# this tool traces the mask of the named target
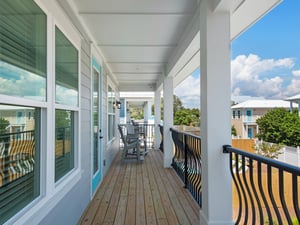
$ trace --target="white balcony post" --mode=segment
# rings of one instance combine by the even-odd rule
[[[161,111],[160,107],[161,97],[161,92],[160,90],[156,90],[155,93],[154,106],[155,122],[154,120],[155,128],[155,141],[154,145],[155,149],[157,149],[159,148],[161,139],[160,134],[159,126],[161,119]]]
[[[148,103],[147,101],[144,105],[144,122],[147,122],[149,117],[148,107]]]
[[[230,82],[231,78],[230,73],[230,13],[225,11],[212,11],[211,0],[202,0],[200,4],[200,41],[201,57],[200,61],[201,69],[201,132],[202,168],[202,208],[200,211],[200,225],[229,225],[233,224],[232,217],[232,181],[229,169],[229,156],[222,153],[222,146],[226,144],[231,144],[231,110],[230,105],[231,87]]]
[[[164,79],[163,88],[164,108],[164,120],[163,118],[164,123],[163,124],[164,128],[163,137],[164,142],[163,146],[164,150],[164,167],[166,168],[171,167],[174,149],[173,148],[173,143],[170,132],[170,128],[173,127],[173,78],[171,77],[167,77]]]

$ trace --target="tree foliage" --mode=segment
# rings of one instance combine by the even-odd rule
[[[178,96],[174,95],[173,96],[173,117],[174,125],[178,125],[195,126],[200,126],[200,110],[195,108],[194,109],[186,108],[183,106],[182,102]],[[164,108],[163,99],[161,99],[161,106],[160,104],[161,110],[161,118],[163,121]],[[154,114],[154,105],[152,105],[152,114]]]
[[[132,108],[131,110],[130,108],[130,113],[132,118],[135,120],[140,120],[144,118],[144,109],[142,108]]]
[[[292,113],[282,108],[277,108],[272,110],[271,110],[263,116],[256,121],[259,127],[259,132],[257,136],[258,138],[263,140],[267,142],[282,144],[289,146],[300,146],[300,119],[296,111]]]
[[[8,127],[10,123],[9,122],[9,121],[1,117],[0,120],[0,134],[6,133],[5,132],[6,128]]]
[[[231,133],[233,136],[237,136],[237,132],[235,127],[233,124],[231,128]]]
[[[195,108],[194,109],[184,108],[176,111],[174,117],[174,125],[178,125],[195,126],[200,126],[200,110]]]

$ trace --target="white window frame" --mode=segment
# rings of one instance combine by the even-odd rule
[[[41,131],[40,144],[40,196],[26,206],[14,216],[7,221],[7,223],[25,224],[38,223],[44,218],[67,193],[77,185],[81,177],[81,167],[80,158],[81,152],[80,148],[81,144],[80,136],[78,132],[81,128],[80,119],[80,113],[81,103],[80,99],[81,93],[81,36],[61,8],[57,7],[57,2],[50,2],[46,4],[43,0],[33,0],[41,9],[46,14],[47,20],[46,30],[47,34],[47,79],[46,83],[47,91],[45,102],[36,101],[19,97],[0,95],[0,100],[1,104],[11,104],[27,106],[40,108],[41,112],[40,133]],[[55,25],[59,28],[78,51],[78,107],[55,104]],[[55,108],[70,110],[74,111],[74,168],[57,182],[55,183],[54,173],[55,169],[55,148],[54,144],[55,138],[54,132],[55,126]]]
[[[116,113],[115,104],[114,102],[116,102],[116,89],[112,82],[108,79],[107,86],[107,138],[108,144],[115,140],[116,136]],[[113,112],[109,112],[109,94],[109,88],[110,86],[113,92],[114,92],[113,104]],[[110,115],[113,119],[114,121],[113,134],[111,138],[110,136],[110,129],[111,129],[109,125],[109,119]]]
[[[54,133],[55,129],[55,109],[69,110],[74,112],[74,150],[73,148],[74,154],[74,168],[70,170],[70,171],[57,181],[55,182],[55,173],[53,176],[53,180],[55,183],[56,190],[60,186],[65,186],[66,182],[70,182],[68,177],[73,177],[72,174],[77,171],[78,173],[80,170],[80,163],[79,159],[80,151],[79,153],[80,139],[79,135],[80,125],[80,120],[79,122],[81,103],[80,99],[81,93],[81,78],[80,74],[81,72],[80,61],[81,57],[80,44],[80,39],[79,41],[73,38],[79,35],[75,33],[67,30],[61,22],[55,20],[52,27],[53,31],[52,38],[53,36],[53,50],[52,48],[53,53],[52,57],[53,59],[52,86],[52,91],[51,95],[53,107],[52,106],[53,120],[52,119],[53,127],[53,134],[52,141],[54,146],[55,141],[55,137]],[[64,34],[67,39],[71,42],[78,52],[78,104],[77,106],[58,104],[56,102],[56,87],[55,80],[56,82],[55,65],[55,33],[56,27]],[[53,170],[53,174],[55,169],[55,163],[54,163]],[[55,155],[55,145],[53,149]],[[54,161],[55,162],[55,158]]]

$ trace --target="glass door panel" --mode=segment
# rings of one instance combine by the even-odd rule
[[[93,141],[92,152],[92,193],[94,193],[98,186],[101,180],[101,156],[102,136],[101,119],[102,114],[101,105],[102,107],[101,100],[101,86],[102,88],[101,79],[101,69],[99,64],[93,59],[92,68],[92,124],[92,130],[93,138],[92,136]]]

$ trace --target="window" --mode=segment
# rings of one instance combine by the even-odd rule
[[[0,207],[1,213],[0,220],[0,224],[2,224],[36,198],[40,195],[40,130],[40,110],[37,108],[26,107],[13,105],[0,105],[0,200],[1,204]],[[20,112],[34,112],[35,117],[28,123],[25,113],[17,114]],[[15,114],[20,116],[19,118],[23,120],[25,124],[15,124]]]
[[[67,105],[78,106],[78,51],[59,29],[56,26],[55,33],[55,68],[56,84],[55,82],[56,89],[56,93],[55,100],[56,98],[56,103],[61,104]]]
[[[241,110],[238,110],[238,118],[239,120],[241,116],[240,111]]]
[[[0,6],[1,21],[0,26],[0,94],[22,97],[35,100],[44,101],[46,100],[46,24],[46,16],[36,4],[32,1],[1,1]]]
[[[55,110],[55,182],[62,178],[65,175],[75,167],[75,139],[74,137],[75,133],[75,116],[78,111],[78,82],[79,78],[78,73],[78,51],[60,30],[56,26],[55,31],[55,85],[56,89],[55,98],[55,102],[58,104]]]
[[[233,111],[232,114],[233,119],[235,119],[236,115],[235,116],[236,111]]]
[[[62,177],[72,169],[74,168],[74,114],[72,111],[56,109],[55,112],[55,181],[59,180]]]
[[[115,109],[114,105],[116,100],[115,97],[115,93],[111,86],[108,86],[108,141],[112,140],[115,136]]]
[[[1,17],[0,24],[0,92],[1,98],[10,101],[13,95],[12,104],[0,104],[0,224],[3,224],[35,199],[40,196],[40,158],[41,108],[35,107],[42,104],[46,101],[47,57],[46,58],[47,40],[47,19],[45,13],[39,8],[35,2],[31,0],[21,1],[0,1],[0,13]],[[35,106],[28,105],[24,98],[35,101]]]

